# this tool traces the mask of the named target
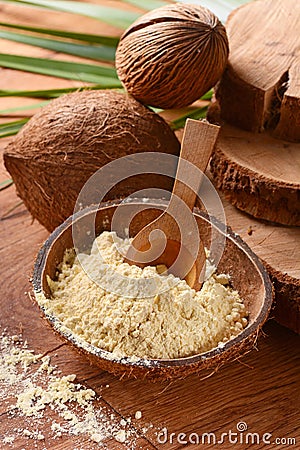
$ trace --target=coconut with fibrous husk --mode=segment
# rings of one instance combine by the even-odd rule
[[[185,4],[178,3],[167,5],[149,12],[138,19],[125,31],[120,40],[116,53],[116,67],[119,78],[129,93],[143,103],[161,108],[180,108],[188,105],[197,100],[217,83],[221,76],[227,63],[229,49],[227,36],[225,28],[217,17],[209,10],[199,5]]]
[[[66,95],[54,100],[33,117],[22,129],[4,151],[4,162],[16,186],[18,194],[34,218],[51,231],[73,213],[74,208],[78,195],[86,181],[100,168],[106,164],[123,156],[143,152],[159,152],[178,155],[180,145],[175,135],[167,123],[158,115],[128,95],[113,90],[99,91],[87,90]],[[106,199],[129,195],[137,190],[153,187],[171,190],[171,179],[158,175],[153,180],[153,174],[143,174],[125,179],[107,194]]]

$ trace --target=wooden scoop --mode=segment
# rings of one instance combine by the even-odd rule
[[[125,261],[130,264],[134,264],[143,267],[147,265],[153,265],[165,267],[168,271],[181,278],[185,278],[188,284],[195,289],[200,289],[203,281],[206,256],[192,212],[202,180],[204,172],[207,166],[219,132],[219,127],[202,121],[187,119],[184,132],[179,160],[173,189],[168,207],[158,218],[143,228],[134,238],[126,256]]]

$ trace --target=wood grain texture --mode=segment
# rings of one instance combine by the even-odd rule
[[[300,34],[294,31],[300,26],[300,3],[296,0],[259,0],[242,6],[232,12],[227,22],[227,29],[230,46],[230,54],[228,66],[216,89],[216,102],[210,107],[209,116],[213,123],[222,123],[223,126],[218,148],[213,157],[211,168],[215,183],[231,203],[257,218],[287,225],[300,226],[300,108],[299,57]]]
[[[32,224],[32,220],[25,207],[21,206],[18,211],[13,212],[4,220],[0,220],[0,273],[1,285],[0,308],[1,312],[0,321],[0,329],[7,328],[9,335],[22,333],[24,342],[27,341],[30,349],[34,349],[36,353],[47,354],[51,356],[51,363],[57,366],[64,376],[75,372],[78,383],[99,375],[99,369],[90,365],[88,361],[62,342],[52,331],[46,322],[41,316],[40,312],[32,300],[32,287],[30,281],[35,257],[40,246],[47,236],[47,232],[36,222]],[[12,417],[8,414],[10,405],[16,402],[15,398],[11,397],[1,402],[0,411],[0,448],[28,449],[35,448],[39,450],[46,449],[73,449],[77,446],[84,449],[95,450],[100,447],[87,439],[74,436],[73,438],[69,436],[53,441],[50,428],[53,419],[59,419],[54,413],[47,411],[46,420],[39,423],[38,428],[45,436],[45,440],[32,442],[24,437],[18,435],[12,447],[3,445],[2,439],[8,435],[16,435],[15,428],[26,428],[32,430],[33,424],[31,419]],[[8,206],[17,203],[17,198],[13,187],[1,192],[1,211],[6,211]],[[107,403],[102,394],[107,382],[101,389],[97,389],[98,398],[94,406],[104,408],[108,414],[112,413],[121,420],[122,416]],[[108,447],[114,450],[133,448],[133,443],[127,445],[117,442],[112,438],[104,442]],[[154,448],[146,438],[138,435],[136,442],[136,448],[146,450]],[[1,180],[4,174],[2,169]],[[135,409],[130,414],[134,415]]]
[[[298,0],[258,0],[236,9],[230,16],[227,22],[226,27],[230,44],[230,52],[229,63],[217,90],[217,97],[220,102],[222,111],[222,117],[230,123],[244,129],[255,132],[262,131],[266,128],[273,130],[275,136],[292,141],[300,141],[300,98],[299,69],[300,63],[299,54],[300,34],[295,31],[299,28],[300,14],[300,4]]]
[[[65,373],[76,373],[78,381],[95,389],[97,393],[117,413],[125,417],[140,409],[144,415],[140,421],[133,420],[133,424],[143,436],[143,426],[151,423],[155,426],[139,444],[141,449],[192,449],[196,447],[176,443],[172,444],[158,445],[155,432],[159,427],[167,426],[170,433],[191,432],[205,433],[211,431],[220,432],[236,431],[236,424],[242,420],[247,422],[249,432],[272,433],[274,438],[295,437],[299,446],[300,439],[299,416],[300,399],[299,394],[299,336],[271,321],[265,328],[266,336],[257,343],[258,350],[231,364],[209,378],[203,379],[193,376],[184,381],[179,381],[174,384],[153,384],[135,381],[122,382],[113,376],[90,365],[84,357],[62,343],[40,317],[38,310],[25,292],[31,291],[30,279],[35,255],[48,234],[41,226],[34,222],[23,206],[19,206],[0,221],[0,283],[1,287],[0,302],[0,321],[13,335],[21,329],[30,347],[37,352],[49,351],[55,364]],[[296,264],[298,237],[291,228],[279,227],[254,220],[229,205],[226,208],[228,222],[264,260],[272,257],[274,267],[292,277],[298,276]],[[1,18],[35,25],[54,26],[72,30],[76,25],[78,31],[98,32],[102,34],[111,32],[111,28],[90,20],[70,15],[65,20],[64,15],[1,4]],[[0,89],[19,88],[25,89],[73,86],[78,83],[42,76],[1,69]],[[0,216],[16,205],[19,201],[12,187],[0,193]],[[38,450],[72,450],[76,448],[75,437],[53,443],[45,442],[37,445]],[[12,424],[5,411],[1,410],[4,414],[0,415],[0,434],[19,425],[16,421]],[[16,99],[0,99],[1,109],[17,106],[32,100]],[[27,444],[23,439],[16,441],[14,447],[2,445],[3,450],[21,450]],[[17,52],[15,44],[0,40],[0,51],[7,51],[7,44],[12,53]],[[8,174],[0,163],[0,180],[8,179]],[[290,297],[289,282],[286,282],[287,291],[283,296],[286,306]],[[90,450],[90,442],[80,441],[79,449]],[[122,449],[109,440],[108,449]],[[235,445],[236,450],[245,450],[253,446]],[[23,51],[30,56],[33,49],[24,45]],[[216,448],[216,446],[200,445],[198,449]],[[276,445],[277,450],[285,450],[287,445]],[[0,141],[1,150],[10,139]],[[266,449],[264,444],[255,445],[255,449]],[[226,450],[232,449],[232,444],[221,445]],[[43,51],[43,56],[55,55],[51,52]],[[42,431],[47,435],[50,429],[44,426]],[[249,226],[254,232],[248,236]]]
[[[259,256],[266,266],[275,289],[275,300],[272,315],[277,322],[291,329],[300,335],[300,262],[299,258],[300,248],[300,227],[291,227],[277,226],[270,223],[257,220],[237,209],[224,199],[223,200],[226,214],[227,222],[247,243],[254,252]]]
[[[68,346],[62,344],[39,314],[38,310],[25,293],[31,290],[29,279],[36,251],[47,232],[38,224],[31,224],[30,214],[21,208],[22,214],[11,215],[6,221],[6,229],[23,231],[24,239],[16,238],[18,250],[14,255],[12,248],[16,249],[7,236],[4,244],[2,233],[1,241],[3,252],[7,249],[6,258],[1,258],[1,325],[6,325],[11,333],[15,333],[21,328],[30,348],[34,348],[38,352],[48,351],[53,361],[64,374],[76,373],[78,381],[95,390],[110,407],[122,417],[132,416],[138,410],[142,410],[143,416],[141,420],[133,420],[133,425],[142,435],[144,426],[153,425],[153,430],[146,433],[147,441],[141,441],[141,449],[181,449],[182,445],[176,442],[158,445],[156,432],[166,426],[170,432],[201,433],[212,431],[218,435],[231,429],[235,432],[237,423],[242,420],[248,424],[249,431],[261,433],[270,432],[275,437],[300,437],[298,410],[300,403],[299,393],[297,387],[300,383],[299,370],[300,355],[299,350],[299,338],[293,333],[271,322],[265,328],[266,336],[261,338],[257,344],[258,350],[229,365],[210,377],[210,372],[205,374],[209,378],[193,376],[175,383],[158,383],[154,384],[141,381],[121,381],[89,364],[87,359]],[[46,437],[45,443],[37,448],[69,450],[74,449],[76,440],[68,438],[50,446],[47,440],[48,426],[43,424],[42,429]],[[0,434],[23,424],[10,420],[3,410],[0,419]],[[6,200],[1,192],[1,205],[5,207],[7,203],[14,202],[16,198],[13,188],[9,188]],[[16,449],[22,449],[26,442],[21,440],[16,442]],[[89,448],[90,442],[80,441],[81,448]],[[122,449],[110,441],[109,448]],[[0,227],[1,233],[5,224],[2,220]],[[206,445],[198,448],[211,448]],[[244,446],[236,447],[243,450]]]
[[[297,418],[297,405],[300,399],[296,387],[300,380],[297,374],[297,380],[288,382],[287,378],[297,367],[299,363],[299,350],[294,348],[291,355],[291,366],[287,367],[287,374],[283,375],[285,371],[284,367],[285,354],[293,339],[293,334],[271,323],[265,329],[269,337],[262,338],[258,345],[258,351],[233,363],[211,377],[206,378],[191,376],[186,380],[164,385],[152,384],[145,385],[139,381],[120,381],[112,378],[110,382],[111,389],[106,392],[106,397],[111,405],[120,405],[121,410],[124,415],[128,414],[131,402],[136,402],[138,397],[139,407],[143,412],[143,421],[135,424],[142,427],[144,423],[155,422],[167,427],[169,432],[202,433],[211,431],[220,434],[231,429],[235,432],[237,423],[242,420],[247,423],[250,431],[269,429],[273,430],[274,435],[280,435],[283,429],[289,430],[286,434],[292,434],[295,429],[295,423],[286,418],[282,408],[286,408],[290,417]],[[95,388],[103,383],[103,377],[89,379],[89,385]],[[158,446],[163,449],[177,449],[185,448],[174,442],[173,446],[169,444]],[[289,406],[285,403],[287,398],[295,394],[295,403]],[[154,433],[150,435],[152,443],[156,443],[156,437]],[[239,445],[239,450],[246,449],[245,445]],[[224,445],[225,449],[231,449],[230,445]],[[200,446],[201,450],[208,446]],[[256,448],[263,448],[262,444]]]
[[[211,169],[216,186],[224,193],[226,198],[234,205],[255,217],[285,225],[300,226],[300,143],[292,143],[276,139],[266,133],[258,134],[238,129],[238,128],[223,124],[218,143],[211,162]],[[211,112],[209,117],[213,117]]]
[[[237,233],[241,236],[250,247],[261,259],[267,268],[275,289],[275,300],[273,314],[277,322],[300,334],[300,260],[298,256],[300,252],[300,228],[292,226],[288,227],[266,221],[259,220],[236,208],[226,199],[224,193],[219,191],[225,209],[227,224]],[[218,147],[222,141],[223,128],[222,126],[220,135],[212,161],[216,170],[219,170],[216,164],[216,155],[218,151]],[[254,134],[238,130],[240,134],[250,135],[251,139],[255,139]],[[179,140],[182,138],[182,130],[177,132]],[[257,148],[258,155],[263,155],[261,148]],[[294,171],[296,177],[297,175],[297,165],[294,165]],[[213,179],[212,175],[209,171],[207,174],[209,178]],[[279,174],[281,169],[280,162],[277,168]],[[255,165],[255,157],[251,163]],[[230,170],[228,170],[228,178],[230,178]],[[222,182],[222,174],[218,179]],[[238,157],[243,158],[239,153]],[[290,144],[293,148],[295,144]],[[279,146],[278,142],[273,139]],[[227,127],[231,129],[234,127]],[[226,127],[224,131],[226,134]]]

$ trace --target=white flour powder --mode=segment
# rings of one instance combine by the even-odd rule
[[[53,298],[40,297],[39,300],[48,312],[54,315],[74,334],[95,346],[113,353],[117,357],[129,356],[143,358],[173,358],[184,357],[204,352],[222,344],[242,331],[247,324],[247,313],[238,293],[228,286],[228,277],[221,275],[212,275],[203,285],[201,290],[197,292],[190,288],[185,281],[177,279],[172,275],[160,275],[154,267],[141,268],[124,263],[122,255],[118,252],[117,245],[125,249],[129,242],[124,242],[112,232],[104,232],[96,239],[90,255],[81,255],[85,268],[100,282],[110,280],[113,293],[109,292],[93,282],[83,269],[78,259],[70,257],[71,252],[67,252],[59,270],[57,281],[48,280]],[[134,294],[137,280],[152,278],[158,292],[149,296],[147,290],[134,297],[130,297],[119,294],[123,282],[117,281],[117,277],[108,277],[109,269],[113,269],[115,274],[130,277],[130,288]],[[99,250],[104,261],[99,260]]]
[[[10,336],[4,331],[0,332],[0,399],[2,420],[5,421],[5,434],[0,433],[0,449],[13,449],[18,440],[17,447],[29,450],[36,448],[50,449],[60,447],[59,440],[65,436],[72,437],[73,448],[84,449],[107,448],[107,440],[112,438],[119,442],[126,442],[126,448],[135,449],[140,448],[137,442],[138,435],[134,428],[130,427],[131,417],[122,418],[99,404],[94,391],[83,386],[75,381],[76,375],[73,374],[62,376],[56,367],[50,364],[50,357],[35,353],[27,348],[27,344],[22,342],[22,336]],[[18,447],[21,438],[23,447]],[[153,426],[149,425],[146,431]]]

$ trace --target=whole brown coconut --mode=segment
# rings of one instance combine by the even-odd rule
[[[172,130],[162,118],[129,96],[115,91],[86,91],[68,94],[56,99],[46,106],[27,123],[5,150],[4,155],[5,166],[11,175],[20,197],[34,218],[51,231],[73,213],[78,194],[85,183],[97,169],[116,159],[129,154],[143,152],[161,152],[175,154],[179,153],[180,145]],[[157,175],[154,180],[150,173],[126,179],[109,192],[106,199],[129,195],[137,190],[155,186],[164,189],[171,189],[171,182],[169,178]]]
[[[116,54],[116,67],[119,78],[130,94],[143,103],[161,108],[180,108],[188,105],[195,101],[215,85],[220,78],[226,66],[229,51],[226,30],[219,20],[211,11],[198,5],[184,4],[177,4],[164,6],[144,15],[132,24],[121,37]]]

